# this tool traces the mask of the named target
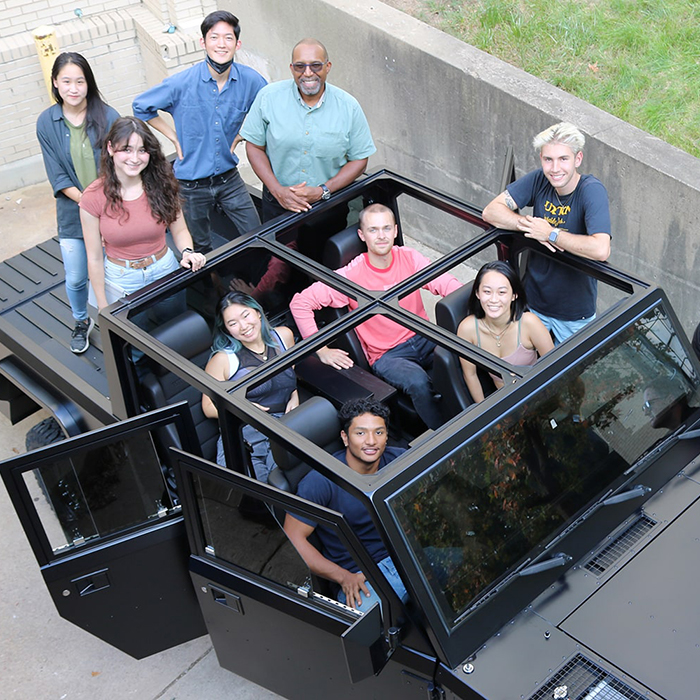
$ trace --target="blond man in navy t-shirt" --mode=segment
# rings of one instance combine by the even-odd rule
[[[582,162],[585,137],[574,125],[564,122],[549,127],[534,138],[533,145],[540,158],[541,168],[518,179],[486,206],[482,217],[495,227],[523,232],[526,237],[536,240],[551,251],[563,251],[593,260],[607,261],[611,248],[611,226],[607,190],[597,178],[579,173],[578,169]],[[561,264],[547,255],[531,255],[524,284],[530,308],[554,334],[557,341],[561,342],[596,317],[597,281],[587,274]],[[532,215],[521,216],[516,210],[528,206],[534,207]]]

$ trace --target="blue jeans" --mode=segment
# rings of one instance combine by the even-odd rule
[[[73,316],[76,321],[82,321],[87,319],[88,281],[88,273],[86,251],[83,238],[60,238],[59,243],[65,271],[65,282],[66,292]]]
[[[265,435],[250,425],[244,425],[242,429],[242,434],[244,439],[251,449],[251,460],[257,480],[267,484],[269,474],[272,469],[276,467],[273,456],[269,440]],[[226,463],[222,439],[220,435],[217,441],[217,456],[216,461],[221,467],[226,467]],[[284,414],[278,413],[271,414],[278,417]]]
[[[246,233],[260,224],[260,220],[254,204],[237,169],[233,169],[226,174],[207,178],[208,182],[180,180],[181,191],[184,201],[184,215],[189,230],[192,236],[195,251],[204,253],[212,251],[210,221],[211,215],[217,203],[235,225],[239,235]]]
[[[559,344],[581,329],[596,318],[596,314],[593,314],[591,317],[569,321],[565,321],[544,315],[532,309],[530,310],[540,319],[547,329],[551,331],[555,338],[555,344]]]
[[[414,336],[384,353],[372,366],[372,371],[383,380],[408,394],[418,415],[429,428],[436,429],[442,425],[442,418],[432,385],[432,380],[428,372],[432,367],[435,344],[418,335]]]
[[[385,576],[393,589],[402,601],[406,602],[408,598],[408,594],[391,558],[388,556],[376,564]],[[362,592],[362,604],[361,608],[368,609],[376,602],[381,602],[380,598],[367,580],[366,585],[370,592],[370,596],[366,598]],[[337,597],[338,601],[347,605],[347,600],[342,588]]]
[[[126,268],[111,262],[105,256],[105,279],[120,288],[126,294],[132,293],[178,269],[179,264],[171,249],[164,257],[145,268],[141,269]],[[180,291],[165,299],[159,301],[148,309],[130,318],[139,328],[149,331],[182,313],[186,310],[186,303],[184,291]],[[135,362],[143,355],[140,351],[134,350],[134,357]]]

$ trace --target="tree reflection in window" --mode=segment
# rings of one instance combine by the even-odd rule
[[[651,425],[644,392],[661,380],[669,391],[661,403],[685,406],[683,421],[692,415],[697,404],[698,379],[667,316],[659,307],[631,325],[480,434],[473,437],[390,500],[408,542],[440,604],[444,616],[451,626],[478,598],[500,581],[536,547],[549,541],[598,496],[622,483],[624,472],[658,441],[678,426]]]

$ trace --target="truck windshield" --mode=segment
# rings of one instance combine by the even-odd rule
[[[388,501],[449,629],[455,626],[474,603],[508,575],[537,546],[550,541],[593,500],[623,483],[623,474],[656,443],[689,419],[698,404],[698,377],[667,315],[660,306],[632,323],[488,427],[404,487]]]

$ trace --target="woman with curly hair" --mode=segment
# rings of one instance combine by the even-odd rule
[[[131,293],[177,269],[178,262],[166,242],[166,227],[170,230],[175,244],[182,255],[179,265],[196,271],[206,263],[206,257],[192,250],[192,240],[182,213],[178,184],[156,138],[145,123],[134,117],[121,117],[115,121],[106,137],[101,158],[100,178],[84,191],[80,204],[82,225],[88,261],[88,270],[98,307],[102,309],[121,295]]]
[[[84,190],[96,179],[102,145],[107,132],[119,114],[103,101],[90,65],[80,53],[65,52],[58,55],[54,62],[51,75],[52,95],[57,102],[39,115],[36,130],[48,178],[55,195],[58,237],[65,271],[65,287],[75,324],[71,335],[70,350],[78,355],[89,348],[89,334],[94,324],[87,311],[88,291],[88,274],[86,253],[80,221],[79,203]]]

